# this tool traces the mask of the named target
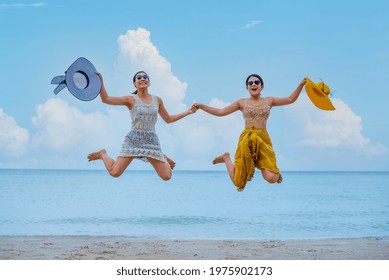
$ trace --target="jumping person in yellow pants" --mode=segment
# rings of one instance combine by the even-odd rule
[[[267,97],[263,98],[261,95],[264,85],[262,78],[256,74],[250,74],[246,80],[246,88],[250,94],[250,98],[243,98],[222,109],[215,108],[195,102],[194,106],[216,116],[224,116],[232,113],[238,110],[242,111],[245,124],[245,128],[240,136],[235,156],[234,164],[231,160],[230,154],[227,152],[214,159],[212,164],[225,163],[230,177],[238,191],[242,191],[248,182],[254,175],[255,167],[261,170],[263,178],[270,183],[282,183],[282,177],[276,163],[276,157],[272,147],[272,143],[266,129],[267,120],[270,114],[270,111],[273,106],[281,106],[291,104],[295,102],[299,96],[306,82],[305,77],[289,97],[280,98],[272,97]]]

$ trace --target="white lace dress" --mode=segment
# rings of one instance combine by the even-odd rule
[[[165,161],[157,134],[155,132],[155,125],[157,121],[158,113],[158,104],[156,96],[152,96],[152,100],[151,104],[146,104],[136,95],[134,95],[135,103],[130,111],[132,120],[132,124],[131,131],[126,136],[119,156],[126,157],[135,157],[148,163],[147,157],[156,159],[161,161]]]

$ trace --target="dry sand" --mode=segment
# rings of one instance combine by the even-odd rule
[[[389,260],[389,236],[382,237],[349,238],[327,239],[292,240],[141,240],[118,236],[0,236],[0,260],[97,260],[101,259],[114,260],[261,260],[385,260]]]

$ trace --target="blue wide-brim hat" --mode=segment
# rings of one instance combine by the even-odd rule
[[[101,88],[101,83],[100,79],[96,73],[96,69],[90,61],[83,57],[80,57],[73,63],[71,65],[65,73],[65,76],[57,76],[52,79],[51,84],[59,84],[54,90],[54,94],[58,94],[63,88],[67,87],[71,94],[77,98],[83,101],[89,101],[95,99],[99,95]]]

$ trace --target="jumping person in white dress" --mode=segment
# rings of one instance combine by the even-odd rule
[[[150,84],[149,76],[143,71],[138,71],[133,78],[133,83],[137,90],[130,95],[119,97],[114,97],[108,95],[104,85],[102,75],[98,72],[96,72],[100,79],[102,85],[100,95],[102,102],[111,105],[119,105],[126,106],[131,113],[132,123],[131,131],[126,136],[120,153],[116,161],[109,157],[105,149],[89,154],[87,158],[91,161],[102,159],[107,170],[111,176],[118,177],[122,174],[135,157],[150,163],[154,168],[159,176],[164,180],[170,180],[175,163],[165,155],[162,152],[157,134],[155,132],[155,125],[157,121],[158,113],[166,123],[171,123],[198,111],[195,106],[182,113],[174,115],[169,115],[160,97],[152,95],[147,91]]]

